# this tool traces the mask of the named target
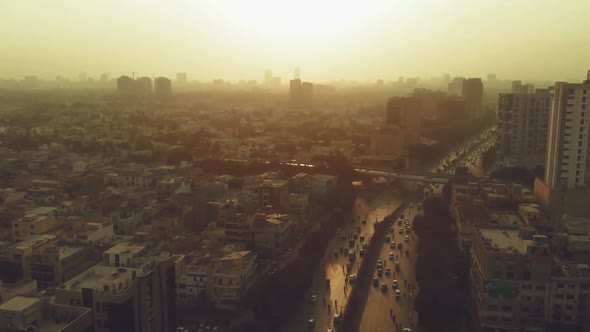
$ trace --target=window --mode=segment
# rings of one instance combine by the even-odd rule
[[[565,308],[567,310],[573,310],[573,306],[571,305],[566,305]]]
[[[97,328],[102,328],[102,320],[97,320],[96,322]]]
[[[103,288],[104,291],[109,292],[110,290],[110,289],[109,285],[104,285]]]
[[[514,279],[514,273],[512,272],[507,272],[506,274],[506,278],[510,280]]]
[[[546,286],[544,285],[537,285],[535,289],[538,291],[542,291],[546,290]]]
[[[566,299],[573,299],[574,297],[575,296],[571,294],[567,294],[569,295],[566,295]]]

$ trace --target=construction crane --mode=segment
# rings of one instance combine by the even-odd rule
[[[139,72],[132,72],[132,78],[135,79],[135,74],[139,74]]]

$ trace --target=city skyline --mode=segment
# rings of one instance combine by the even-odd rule
[[[311,81],[395,79],[399,76],[433,77],[448,72],[467,77],[484,77],[488,73],[527,81],[543,79],[555,81],[573,81],[586,67],[584,60],[590,56],[590,44],[586,35],[569,33],[578,28],[589,5],[582,2],[564,4],[547,1],[536,1],[533,8],[528,1],[506,4],[486,1],[474,3],[459,1],[424,1],[417,3],[371,1],[367,4],[355,1],[335,2],[329,0],[322,2],[305,1],[295,4],[257,0],[247,4],[224,1],[180,2],[165,5],[157,2],[142,2],[140,9],[135,2],[116,2],[86,3],[82,6],[68,0],[31,4],[16,2],[1,5],[5,16],[0,36],[6,45],[0,63],[0,77],[17,79],[29,74],[49,79],[57,76],[76,77],[83,72],[96,76],[103,72],[116,73],[140,72],[142,76],[173,76],[175,72],[186,71],[195,81],[222,78],[230,80],[259,79],[264,69],[271,68],[277,77],[291,78],[295,67],[302,67],[302,77]],[[519,29],[522,13],[528,13],[526,23]],[[110,17],[106,20],[88,20],[95,17]],[[576,49],[576,53],[558,51]],[[568,20],[554,19],[568,16]],[[106,49],[109,56],[102,56]]]

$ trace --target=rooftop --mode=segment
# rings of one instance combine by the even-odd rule
[[[26,214],[42,215],[46,215],[51,213],[57,210],[57,208],[53,207],[39,207],[35,208],[26,212]]]
[[[9,247],[12,249],[21,250],[25,250],[48,242],[55,239],[56,237],[55,235],[51,235],[46,234],[42,235],[32,235],[28,236],[22,241],[16,243]]]
[[[486,243],[486,248],[495,251],[500,251],[508,253],[518,253],[522,254],[526,253],[526,244],[532,241],[528,240],[524,240],[520,238],[518,230],[510,229],[501,229],[481,228],[480,232],[483,242]]]
[[[138,245],[132,245],[128,243],[120,243],[116,245],[105,251],[105,254],[122,254],[120,253],[131,254],[129,253],[137,254],[144,250],[146,246]]]
[[[29,297],[18,295],[1,304],[0,305],[0,310],[5,311],[9,311],[20,312],[25,310],[36,303],[42,299],[35,297]]]
[[[505,210],[497,210],[499,211],[494,211],[490,213],[490,223],[495,225],[510,226],[514,227],[517,226],[524,226],[524,223],[520,217],[516,212]]]
[[[239,251],[233,252],[225,256],[220,259],[222,261],[226,261],[240,259],[244,257],[250,253],[251,251],[247,250],[249,251]]]
[[[582,218],[570,216],[564,216],[563,223],[564,231],[569,234],[576,235],[590,235],[590,219],[586,218]]]

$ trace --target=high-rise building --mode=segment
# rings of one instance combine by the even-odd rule
[[[512,81],[512,93],[517,94],[523,94],[532,93],[534,90],[534,86],[531,84],[522,84],[522,81],[518,80],[514,80],[516,81]]]
[[[137,89],[136,85],[136,81],[132,78],[128,76],[125,75],[120,77],[117,80],[117,89],[118,93],[127,95],[134,94],[136,93]]]
[[[145,246],[121,243],[103,252],[103,263],[92,267],[59,286],[55,289],[55,303],[60,304],[72,304],[93,309],[95,331],[106,332],[137,332],[141,331],[166,332],[176,332],[176,292],[175,257],[165,256],[150,256]]]
[[[500,162],[504,167],[521,166],[532,168],[543,165],[545,161],[547,142],[547,129],[549,118],[551,95],[549,89],[538,89],[533,93],[508,93],[499,95],[497,131],[500,136],[500,146],[499,150]]]
[[[301,97],[301,80],[299,79],[292,79],[294,80],[290,80],[290,88],[289,92],[290,96],[290,100],[291,104],[295,106],[299,104]]]
[[[310,106],[312,104],[314,91],[313,90],[314,86],[313,83],[307,82],[302,82],[301,87],[301,95],[300,93],[301,101],[302,105],[306,106]]]
[[[422,107],[420,98],[410,97],[392,97],[387,101],[385,117],[385,124],[387,125],[400,127],[403,132],[405,145],[413,145],[418,143],[420,138],[422,117],[421,111]]]
[[[590,119],[588,113],[590,109],[590,72],[588,79],[582,83],[574,83],[556,82],[549,118],[545,177],[545,182],[550,188],[559,190],[578,189],[587,189],[590,185],[590,160],[588,135],[590,127]]]
[[[163,96],[170,95],[171,93],[171,80],[167,78],[163,77],[159,77],[154,80],[154,86],[155,94],[159,96]]]
[[[267,68],[264,72],[264,84],[270,84],[272,80],[272,70],[268,69]]]
[[[181,85],[183,85],[187,83],[187,73],[185,72],[180,72],[176,74],[176,82]]]
[[[463,82],[462,91],[462,95],[465,99],[470,116],[471,119],[476,119],[480,117],[482,113],[483,99],[483,84],[481,78],[469,78]]]
[[[152,82],[151,78],[147,77],[141,77],[136,80],[137,89],[139,94],[146,95],[151,94],[152,92]]]
[[[491,83],[495,82],[497,79],[497,78],[496,74],[491,73],[487,75],[487,81]]]
[[[448,85],[448,93],[451,95],[458,96],[462,96],[463,92],[463,83],[466,79],[462,77],[455,77]]]
[[[102,73],[100,76],[100,81],[104,83],[105,82],[109,80],[109,74],[107,73]]]

